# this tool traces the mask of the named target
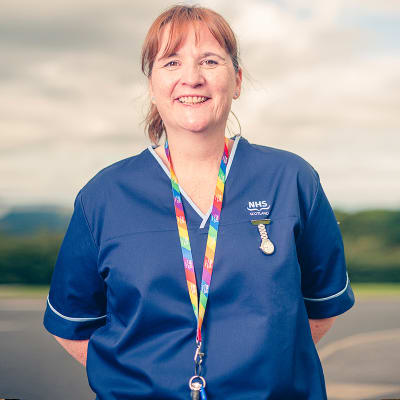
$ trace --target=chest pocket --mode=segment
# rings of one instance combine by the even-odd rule
[[[269,224],[260,224],[259,228],[257,224],[252,224],[251,220],[230,224],[220,226],[220,232],[224,242],[224,246],[228,246],[232,253],[237,255],[251,258],[257,265],[258,261],[262,264],[264,260],[271,259],[269,262],[276,263],[287,261],[295,254],[296,242],[295,242],[298,229],[298,217],[295,216],[291,217],[284,217],[273,219],[271,218]],[[260,248],[263,238],[268,238],[272,243],[274,247],[274,251],[270,254],[265,254]]]
[[[292,297],[293,301],[298,301],[301,295],[301,276],[296,251],[295,235],[298,221],[297,217],[271,218],[271,224],[265,226],[268,236],[273,243],[275,248],[272,254],[265,254],[259,248],[262,240],[258,227],[252,224],[250,220],[221,226],[219,231],[216,251],[215,266],[211,285],[212,297],[218,305],[239,301],[249,307],[249,310],[259,309],[270,310],[270,305],[279,302],[282,296]],[[232,289],[228,291],[226,289],[229,284]]]

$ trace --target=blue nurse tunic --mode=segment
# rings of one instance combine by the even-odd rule
[[[215,264],[203,328],[203,344],[206,355],[203,368],[209,399],[250,400],[280,399],[315,400],[327,399],[323,371],[310,331],[308,319],[328,318],[343,313],[355,303],[347,274],[341,234],[334,214],[321,185],[318,174],[310,164],[294,153],[270,147],[251,144],[243,137],[236,136],[227,167],[227,176],[215,257]],[[150,145],[141,153],[115,163],[98,172],[77,194],[72,217],[57,258],[44,317],[44,326],[51,334],[68,339],[89,339],[86,368],[89,384],[99,400],[190,399],[188,381],[194,372],[196,321],[188,293],[174,208],[169,171]],[[205,216],[182,190],[182,199],[187,221],[197,279],[200,283],[211,209]],[[266,228],[276,250],[267,256],[259,248],[261,240],[258,228],[251,220],[271,219]]]

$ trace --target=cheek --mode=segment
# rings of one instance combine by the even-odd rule
[[[156,96],[157,98],[158,96],[158,100],[164,100],[164,98],[167,94],[168,95],[169,90],[167,85],[166,82],[161,82],[157,84],[158,85],[154,88],[154,92]]]
[[[217,120],[223,120],[225,121],[228,117],[231,107],[232,99],[232,95],[234,88],[231,81],[227,80],[219,83],[217,87],[218,93],[218,100],[216,103],[215,112]]]
[[[153,92],[155,96],[159,95],[164,96],[168,96],[172,89],[173,85],[173,83],[171,79],[164,76],[161,76],[157,74],[156,73],[154,77],[153,75],[152,84]]]
[[[227,107],[229,107],[231,103],[232,93],[233,95],[234,88],[231,81],[225,77],[223,77],[219,80],[215,81],[214,86],[214,93],[216,94],[217,100],[217,107],[222,110],[221,111]]]
[[[212,84],[216,93],[220,96],[222,97],[229,98],[233,94],[235,87],[235,77],[230,74],[222,73],[224,74],[219,74],[213,77]],[[228,101],[227,98],[226,101]]]

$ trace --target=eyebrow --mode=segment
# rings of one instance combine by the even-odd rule
[[[215,53],[211,52],[206,52],[202,54],[201,57],[215,56],[225,61],[225,58]]]
[[[171,53],[170,55],[166,55],[162,57],[157,58],[157,61],[161,61],[169,58],[177,56],[177,53]]]
[[[215,56],[225,61],[225,58],[215,53],[211,52],[206,52],[200,55],[201,58],[205,57],[214,56]],[[179,53],[174,52],[169,55],[167,55],[163,57],[158,58],[157,61],[161,61],[166,59],[174,57],[179,56]]]

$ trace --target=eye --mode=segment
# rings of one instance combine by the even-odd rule
[[[202,61],[202,64],[205,66],[209,68],[213,68],[217,66],[218,64],[219,63],[215,60],[211,59],[206,59]]]
[[[174,60],[171,61],[164,65],[165,68],[170,69],[176,69],[174,68],[178,67],[178,61]]]

